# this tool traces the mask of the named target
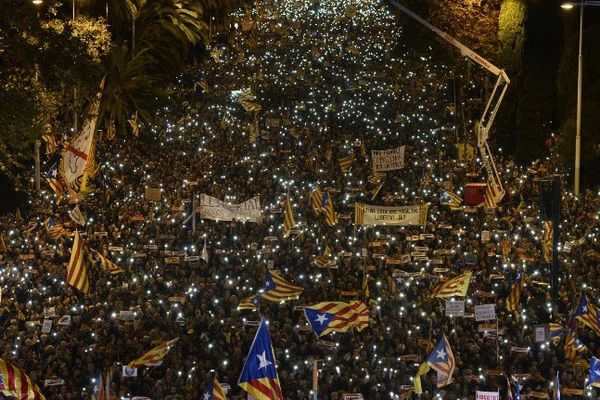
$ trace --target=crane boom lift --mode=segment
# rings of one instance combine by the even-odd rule
[[[395,0],[390,0],[393,5],[459,49],[462,55],[467,57],[493,74],[497,77],[496,83],[483,112],[480,118],[475,125],[475,129],[477,137],[477,143],[488,178],[488,193],[493,199],[494,203],[498,203],[504,196],[505,192],[488,144],[489,133],[500,106],[510,83],[510,79],[504,70],[499,68],[454,38],[430,23],[399,3]]]

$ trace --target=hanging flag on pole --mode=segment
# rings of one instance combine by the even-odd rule
[[[522,269],[517,276],[513,285],[509,296],[506,300],[506,306],[508,311],[515,311],[518,307],[523,286],[524,274],[524,269]]]
[[[112,275],[117,274],[124,272],[124,270],[107,258],[97,251],[90,249],[89,257],[91,262],[95,264]]]
[[[207,385],[202,397],[202,400],[227,400],[226,396],[224,392],[223,388],[219,382],[216,377]]]
[[[321,209],[324,213],[326,222],[328,226],[333,226],[337,225],[338,221],[338,217],[335,211],[331,197],[328,192],[324,192],[322,196]]]
[[[208,263],[209,261],[209,255],[207,249],[207,240],[205,236],[204,240],[204,244],[202,252],[201,257],[204,261]]]
[[[554,385],[553,391],[552,400],[561,400],[560,380],[559,379],[559,371],[557,371],[555,380]]]
[[[428,372],[430,368],[434,369],[438,373],[437,380],[437,388],[442,387],[453,382],[452,377],[455,367],[455,358],[445,335],[442,335],[437,345],[429,356],[425,363],[421,365],[414,380],[414,387],[416,395],[422,393],[421,381],[420,377]]]
[[[4,396],[13,397],[19,400],[44,400],[46,399],[37,385],[33,382],[29,376],[1,358],[0,361],[0,391]]]
[[[548,263],[552,262],[553,242],[553,225],[552,221],[544,221],[544,233],[542,241],[542,248],[544,260]]]
[[[143,366],[154,366],[163,359],[175,344],[179,338],[176,338],[171,340],[163,342],[149,351],[139,358],[132,361],[128,364],[128,368],[135,368]]]
[[[439,285],[432,290],[431,297],[443,298],[457,296],[466,296],[471,278],[472,274],[472,271],[468,271],[463,274],[455,278],[449,280]]]
[[[56,137],[52,135],[42,135],[42,138],[45,144],[45,146],[46,154],[49,155],[53,154],[58,148]]]
[[[193,192],[191,200],[187,210],[186,215],[183,221],[183,225],[189,228],[187,229],[189,229],[191,224],[192,233],[193,231],[195,234],[196,228],[196,213],[197,209],[196,204],[196,194],[197,193]]]
[[[73,210],[69,211],[69,215],[71,219],[79,225],[84,226],[85,226],[86,223],[85,218],[82,213],[79,207],[78,203]]]
[[[67,280],[69,284],[86,294],[89,292],[89,285],[87,277],[87,270],[84,259],[84,251],[78,230],[76,231],[67,272]]]
[[[88,108],[81,132],[69,142],[65,143],[59,168],[61,176],[64,178],[68,188],[71,202],[78,202],[84,199],[89,192],[88,183],[89,179],[93,177],[95,170],[95,132],[104,81],[100,84],[100,91],[92,101]]]
[[[349,303],[334,301],[330,302],[324,302],[313,305],[304,308],[304,314],[309,324],[318,338],[326,335],[331,332],[346,332],[354,327],[357,331],[361,331],[369,325],[369,314],[367,306],[363,303],[359,301],[353,301]]]
[[[596,308],[592,303],[588,301],[587,296],[584,292],[581,296],[580,302],[573,316],[579,321],[593,330],[596,335],[600,335],[600,318],[598,312]]]
[[[51,167],[47,173],[46,179],[56,195],[56,204],[60,203],[63,193],[63,188],[58,171],[59,167],[58,160]]]
[[[592,386],[600,388],[600,361],[597,357],[592,356],[589,369],[589,381]]]
[[[323,202],[323,194],[320,188],[317,186],[314,190],[310,192],[309,197],[309,204],[315,214],[315,215],[319,215],[322,211],[321,206]]]
[[[286,238],[291,232],[291,231],[296,225],[293,213],[289,196],[284,200],[284,219],[283,234]]]
[[[246,310],[257,311],[260,305],[260,294],[255,294],[251,296],[243,299],[239,302],[237,309],[240,310]]]
[[[278,302],[297,299],[303,291],[302,287],[295,285],[285,280],[277,273],[273,271],[267,271],[264,288],[264,292],[260,295],[263,299],[274,302]]]
[[[284,400],[276,367],[276,362],[270,336],[265,319],[262,319],[245,361],[242,372],[238,381],[239,386],[250,395],[259,400]]]

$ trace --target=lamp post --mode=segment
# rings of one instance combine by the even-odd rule
[[[574,184],[574,192],[575,196],[579,196],[580,190],[580,177],[581,155],[581,122],[582,100],[582,88],[583,48],[583,24],[584,6],[600,6],[600,1],[584,1],[580,2],[565,2],[560,6],[564,9],[571,9],[576,6],[580,6],[579,35],[578,70],[577,93],[576,129],[575,149]]]

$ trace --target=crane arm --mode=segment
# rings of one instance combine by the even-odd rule
[[[481,66],[496,76],[497,78],[494,88],[480,119],[476,122],[475,127],[477,138],[477,146],[480,152],[486,173],[488,177],[488,189],[495,202],[499,202],[504,196],[505,192],[487,141],[494,120],[511,81],[505,71],[497,67],[475,52],[448,34],[436,27],[396,1],[397,0],[390,0],[394,6],[410,16],[459,49],[462,55],[467,57]]]

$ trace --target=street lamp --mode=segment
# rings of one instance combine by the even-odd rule
[[[580,2],[565,2],[560,6],[564,9],[571,9],[576,6],[580,6],[579,37],[578,73],[577,92],[576,132],[575,149],[575,161],[574,192],[575,196],[578,196],[580,192],[580,176],[581,154],[581,120],[582,98],[582,76],[583,56],[582,52],[583,42],[583,16],[584,6],[600,6],[600,1],[584,1]]]

